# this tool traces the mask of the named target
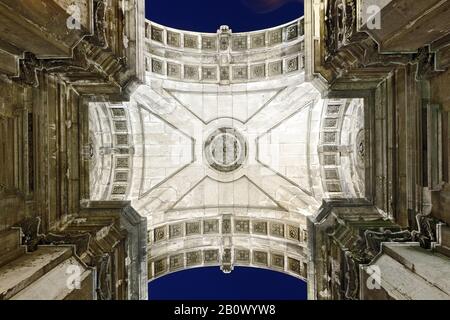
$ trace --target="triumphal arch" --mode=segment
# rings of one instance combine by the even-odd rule
[[[91,169],[91,198],[98,200],[130,200],[134,209],[148,219],[149,278],[153,279],[173,271],[207,265],[219,265],[224,272],[231,272],[234,266],[241,265],[268,268],[288,273],[306,280],[309,261],[307,218],[316,214],[324,198],[360,198],[365,196],[365,154],[364,99],[323,99],[319,91],[305,79],[305,55],[304,18],[280,26],[248,33],[235,33],[227,26],[221,26],[215,34],[197,33],[173,29],[146,21],[145,82],[132,94],[130,102],[125,104],[95,103],[90,104],[90,135],[94,152]]]

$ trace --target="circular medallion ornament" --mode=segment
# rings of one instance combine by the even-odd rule
[[[246,159],[247,155],[247,144],[243,136],[239,132],[232,128],[223,127],[225,128],[220,128],[213,132],[207,139],[204,146],[204,152],[206,160],[210,167],[220,172],[228,173],[236,170],[242,166]]]

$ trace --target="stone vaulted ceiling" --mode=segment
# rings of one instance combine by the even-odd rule
[[[149,255],[151,278],[179,269],[207,264],[221,264],[223,271],[230,271],[233,265],[248,264],[281,270],[306,279],[307,259],[306,236],[306,216],[315,214],[325,197],[358,197],[364,194],[364,137],[362,100],[324,100],[312,84],[304,81],[303,19],[268,30],[235,35],[225,26],[215,34],[202,34],[179,31],[148,22],[146,58],[147,72],[146,83],[136,89],[129,104],[93,103],[90,108],[91,162],[91,198],[97,199],[131,200],[134,208],[148,219],[150,248]]]

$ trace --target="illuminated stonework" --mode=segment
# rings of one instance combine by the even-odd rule
[[[323,99],[314,85],[305,81],[303,18],[282,26],[248,33],[233,34],[229,28],[223,27],[214,34],[204,34],[173,29],[147,21],[147,49],[144,54],[147,62],[146,83],[135,90],[129,103],[122,105],[91,103],[92,122],[102,129],[102,141],[110,143],[108,156],[97,162],[92,170],[95,194],[90,197],[131,200],[133,208],[147,218],[149,234],[149,278],[154,279],[176,270],[204,265],[220,265],[224,272],[229,272],[237,265],[247,265],[277,270],[305,279],[308,267],[307,218],[315,214],[325,198],[354,198],[364,196],[364,177],[354,167],[362,165],[354,153],[358,133],[363,127],[363,99]],[[127,158],[127,169],[116,165],[123,158]],[[104,164],[109,161],[115,165],[108,173]],[[118,178],[111,183],[110,176]]]

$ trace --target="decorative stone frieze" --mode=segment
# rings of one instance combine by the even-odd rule
[[[152,61],[152,68],[146,70],[165,78],[180,79],[184,81],[197,81],[215,83],[226,81],[237,82],[256,81],[280,76],[286,73],[299,72],[304,69],[303,46],[303,21],[301,18],[293,22],[274,29],[263,30],[256,32],[234,34],[226,25],[220,28],[216,34],[207,34],[195,33],[173,29],[159,25],[147,20],[147,29],[155,30],[153,36],[147,37],[148,45],[154,49],[146,53],[147,60]],[[184,69],[184,73],[178,72],[178,66]],[[180,47],[181,39],[184,39],[184,46]],[[248,54],[248,58],[243,59],[243,54]],[[167,34],[165,42],[163,34]],[[183,54],[178,54],[181,49]]]

